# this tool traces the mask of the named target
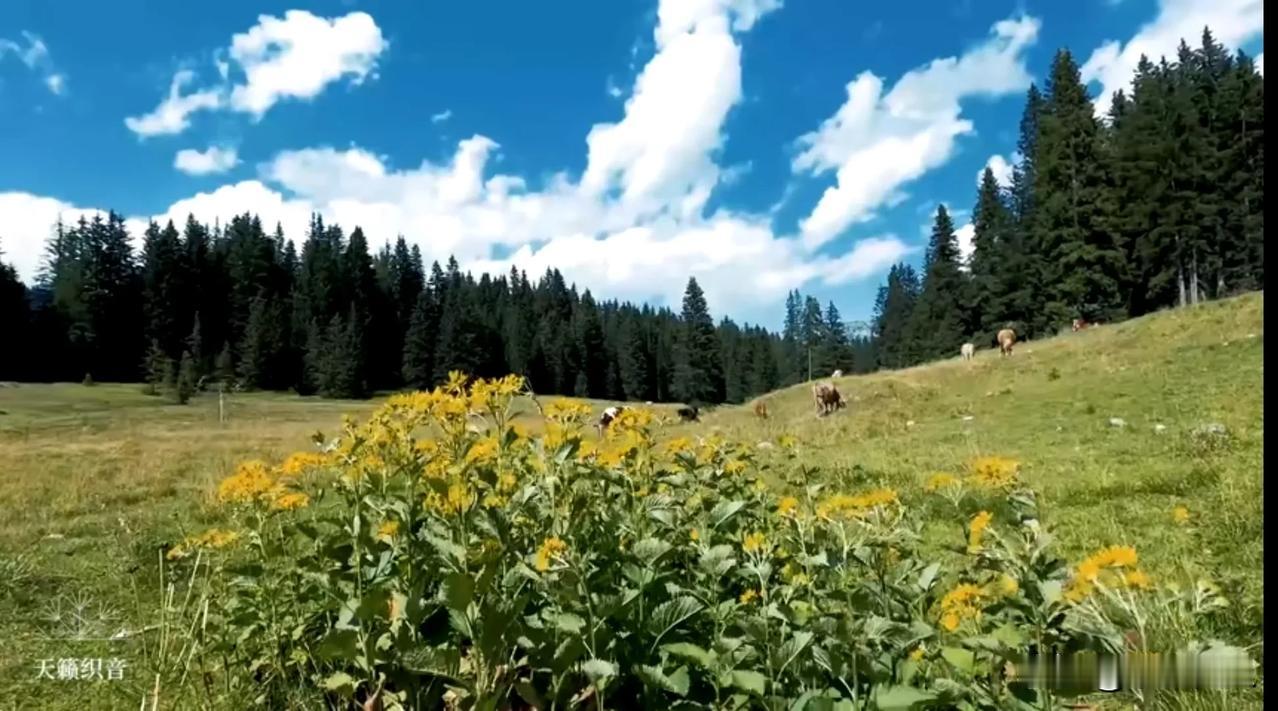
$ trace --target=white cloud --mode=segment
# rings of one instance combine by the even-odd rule
[[[66,76],[56,70],[47,46],[41,37],[28,31],[20,33],[25,43],[0,37],[0,60],[4,60],[7,55],[12,55],[29,69],[41,74],[45,85],[50,92],[59,96],[65,92]]]
[[[33,281],[38,272],[46,243],[60,217],[68,225],[83,216],[94,214],[95,210],[84,208],[50,197],[38,196],[23,192],[0,192],[0,215],[3,219],[0,223],[0,261],[13,265],[21,278],[29,282]]]
[[[265,15],[259,16],[257,25],[232,37],[229,49],[216,51],[213,62],[220,78],[219,83],[183,96],[180,89],[195,78],[195,73],[186,68],[175,73],[168,95],[154,111],[143,116],[125,118],[127,127],[142,137],[180,133],[189,126],[188,116],[196,111],[224,109],[246,113],[257,121],[276,103],[285,99],[312,99],[333,83],[346,78],[356,86],[375,73],[377,59],[388,46],[373,18],[365,12],[354,12],[338,18],[323,18],[301,10],[289,10],[280,18]],[[244,83],[233,83],[230,76],[233,68],[244,74]]]
[[[1262,52],[1257,55],[1254,61],[1257,70],[1263,77],[1263,61],[1264,53]]]
[[[246,75],[247,82],[232,89],[230,101],[233,108],[259,118],[281,98],[311,99],[331,83],[346,78],[358,86],[375,68],[378,57],[388,46],[373,18],[365,12],[354,12],[340,18],[326,19],[302,10],[288,10],[282,19],[262,14],[253,28],[232,38],[230,57]]]
[[[1031,80],[1024,62],[1024,50],[1036,40],[1040,25],[1036,18],[1024,17],[999,21],[991,29],[992,36],[959,57],[938,59],[901,77],[886,95],[883,91],[883,80],[865,71],[847,85],[848,100],[816,130],[799,138],[800,152],[791,164],[794,171],[819,175],[834,169],[837,182],[826,190],[810,214],[799,223],[804,246],[814,250],[836,238],[851,225],[872,218],[874,211],[899,194],[901,186],[945,162],[952,154],[957,136],[972,132],[972,123],[961,117],[960,100],[975,96],[996,96],[1023,89]]]
[[[1160,0],[1156,18],[1140,28],[1124,45],[1111,39],[1098,47],[1079,70],[1084,82],[1099,82],[1102,88],[1095,105],[1098,117],[1108,114],[1114,92],[1128,87],[1142,54],[1156,63],[1163,55],[1173,60],[1182,37],[1191,47],[1200,46],[1203,27],[1209,27],[1217,41],[1231,49],[1263,34],[1263,0]]]
[[[219,108],[223,103],[222,94],[216,90],[202,90],[183,95],[181,90],[196,77],[190,70],[183,70],[176,73],[172,80],[168,95],[152,113],[137,117],[127,117],[124,122],[129,129],[141,137],[175,134],[185,131],[190,125],[189,116],[196,111]]]
[[[968,222],[955,231],[961,261],[965,266],[969,260],[971,255],[974,250],[973,240],[974,236],[974,223]]]
[[[444,111],[434,114],[430,118],[431,122],[435,124],[441,123],[447,121],[452,115],[451,109],[445,109]]]
[[[174,167],[180,171],[192,175],[205,175],[226,172],[239,163],[237,151],[234,147],[211,146],[203,151],[188,149],[180,150],[175,156]]]
[[[1011,161],[1007,160],[1001,155],[995,154],[988,159],[984,168],[976,174],[976,182],[978,186],[981,184],[985,167],[992,170],[996,181],[1000,186],[1005,188],[1010,187],[1014,163],[1018,158],[1018,154],[1014,154]]]

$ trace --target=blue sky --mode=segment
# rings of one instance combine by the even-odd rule
[[[948,0],[864,4],[836,0],[567,0],[550,3],[416,3],[358,0],[324,2],[116,3],[19,0],[0,4],[0,251],[30,279],[53,221],[108,207],[126,215],[136,231],[150,218],[183,220],[189,211],[207,222],[252,210],[297,239],[312,209],[350,229],[360,224],[375,245],[401,234],[441,261],[453,253],[470,270],[506,270],[513,263],[539,275],[549,264],[602,297],[676,304],[688,275],[698,276],[715,314],[777,326],[786,291],[796,288],[837,304],[847,319],[869,318],[876,289],[892,261],[918,261],[936,203],[946,203],[965,227],[978,173],[988,163],[1009,172],[1025,89],[1045,75],[1056,48],[1071,48],[1098,97],[1124,86],[1140,53],[1172,53],[1182,34],[1194,41],[1205,23],[1230,47],[1261,52],[1264,14],[1260,0],[1079,0],[1067,3]]]

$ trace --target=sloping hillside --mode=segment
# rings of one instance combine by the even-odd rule
[[[933,471],[955,471],[976,454],[999,454],[1020,460],[1025,479],[1042,494],[1064,550],[1073,557],[1110,543],[1135,544],[1153,569],[1176,570],[1181,566],[1216,577],[1234,600],[1232,628],[1256,643],[1262,639],[1263,292],[1018,345],[1013,356],[1003,359],[997,349],[980,350],[970,363],[955,359],[910,369],[837,379],[849,407],[829,417],[816,418],[810,385],[797,386],[765,396],[772,418],[759,422],[750,404],[711,412],[699,428],[717,428],[726,436],[759,441],[791,433],[801,440],[805,460],[820,470],[813,478],[849,476],[854,480],[915,489]],[[1189,508],[1193,518],[1188,526],[1173,525],[1171,511],[1180,504]],[[962,527],[960,521],[936,520],[935,527]]]

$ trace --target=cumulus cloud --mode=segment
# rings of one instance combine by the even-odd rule
[[[982,181],[984,169],[988,168],[993,171],[994,177],[999,186],[1006,188],[1010,187],[1013,170],[1014,162],[1019,159],[1019,154],[1013,154],[1012,161],[1005,159],[1002,155],[996,154],[990,157],[987,161],[984,168],[977,173],[976,180],[978,187]]]
[[[180,171],[192,175],[206,175],[226,172],[239,163],[237,151],[234,147],[211,146],[203,151],[188,149],[180,150],[175,156],[174,167]]]
[[[0,60],[4,60],[7,56],[12,56],[29,69],[40,74],[47,89],[54,95],[63,95],[67,81],[65,75],[57,71],[51,57],[48,47],[40,36],[24,30],[21,34],[21,41],[0,37]]]
[[[79,217],[92,215],[95,211],[53,198],[22,192],[0,192],[0,215],[3,219],[0,223],[0,261],[13,265],[22,279],[31,282],[38,273],[45,245],[59,219],[67,223],[75,222]]]
[[[968,222],[955,231],[961,260],[965,267],[974,251],[973,239],[974,237],[974,223]]]
[[[258,23],[247,31],[233,36],[229,48],[215,53],[214,60],[220,82],[184,96],[180,90],[196,77],[190,69],[179,70],[172,80],[168,96],[149,114],[124,119],[127,127],[141,137],[181,133],[189,126],[189,115],[198,111],[222,109],[246,113],[257,121],[274,105],[284,99],[311,100],[330,85],[344,79],[357,86],[374,74],[378,59],[388,45],[372,17],[365,12],[354,12],[338,18],[323,18],[302,10],[289,10],[280,18],[267,15],[259,16]],[[241,83],[232,82],[232,69],[244,75]]]
[[[876,210],[900,193],[900,187],[950,159],[957,137],[972,132],[972,123],[961,116],[960,101],[973,96],[997,96],[1024,89],[1031,79],[1024,62],[1024,51],[1036,40],[1040,26],[1038,19],[1023,16],[998,22],[991,29],[991,36],[959,57],[937,59],[902,76],[885,95],[883,79],[866,70],[846,86],[847,101],[815,131],[798,138],[799,151],[792,163],[793,172],[820,175],[834,170],[836,183],[825,191],[811,212],[800,223],[801,239],[808,249],[817,249],[839,236],[851,225],[871,219]]]
[[[1142,54],[1157,62],[1162,55],[1172,59],[1182,38],[1192,46],[1199,46],[1203,27],[1209,27],[1217,41],[1231,49],[1263,34],[1263,0],[1160,0],[1158,13],[1155,19],[1143,26],[1125,44],[1111,39],[1097,48],[1079,70],[1084,82],[1098,82],[1102,87],[1095,104],[1097,116],[1108,114],[1114,92],[1128,87]]]

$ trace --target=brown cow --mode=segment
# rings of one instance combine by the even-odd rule
[[[760,400],[755,403],[754,412],[757,417],[761,419],[768,419],[768,408],[765,401]]]
[[[1077,332],[1089,328],[1092,324],[1080,318],[1073,319],[1072,328],[1072,332]]]
[[[818,383],[813,386],[814,399],[817,407],[817,415],[822,416],[830,413],[838,409],[845,407],[846,403],[837,389],[832,383]]]
[[[1006,328],[999,331],[997,335],[997,339],[1002,356],[1010,356],[1014,345],[1016,341],[1016,335],[1014,330],[1010,328]]]

